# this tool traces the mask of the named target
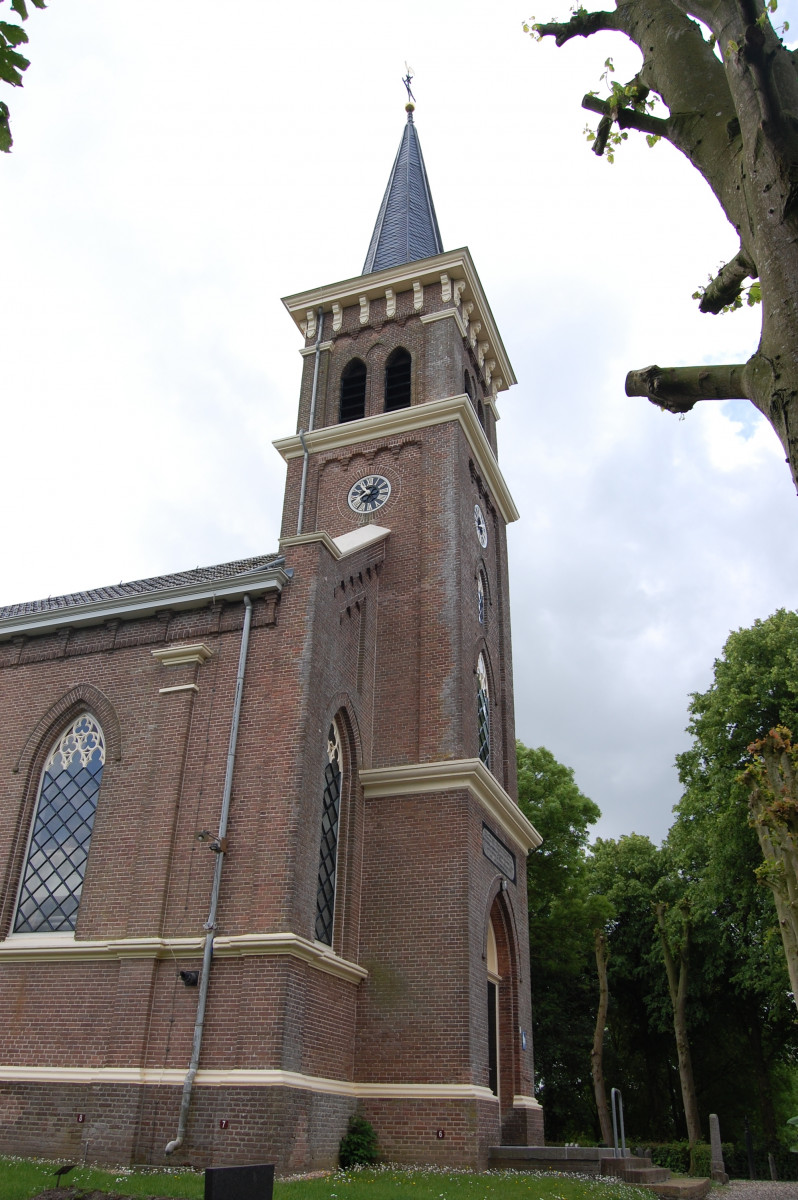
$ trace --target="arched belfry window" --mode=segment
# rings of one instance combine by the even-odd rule
[[[477,665],[477,705],[478,727],[478,758],[490,768],[490,730],[489,693],[487,671],[484,656],[480,653]]]
[[[105,759],[105,746],[102,730],[91,713],[82,713],[61,735],[48,756],[43,771],[13,928],[16,933],[73,931],[75,927]]]
[[[389,412],[411,406],[411,370],[412,362],[410,353],[400,346],[392,352],[387,361],[385,371],[385,411]]]
[[[354,358],[347,364],[342,373],[340,391],[340,408],[339,419],[341,423],[363,418],[365,414],[367,371],[366,365],[360,358]]]
[[[342,761],[340,737],[336,724],[332,723],[329,728],[323,777],[322,819],[315,928],[315,938],[326,945],[332,946],[335,903],[336,869],[342,776]]]

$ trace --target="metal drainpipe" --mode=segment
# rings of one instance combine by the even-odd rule
[[[184,1082],[176,1139],[169,1142],[165,1148],[165,1154],[170,1155],[181,1146],[184,1140],[194,1081],[199,1065],[210,971],[213,954],[213,944],[221,877],[225,853],[223,847],[227,829],[230,804],[245,671],[251,622],[252,607],[249,595],[244,595],[245,612],[240,651],[219,828],[216,843],[211,843],[211,848],[217,850],[208,920],[205,924],[206,935],[190,1064]]]
[[[323,324],[323,310],[320,306],[317,312],[317,337],[315,347],[314,369],[308,433],[314,429],[315,410],[317,395],[320,352]],[[299,435],[304,452],[299,505],[297,527],[297,536],[301,534],[302,530],[308,466],[309,452],[304,436],[304,431],[299,430]]]

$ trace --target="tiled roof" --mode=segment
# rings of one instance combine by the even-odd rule
[[[408,111],[407,121],[379,212],[363,270],[363,274],[412,262],[442,253],[443,248],[420,145],[413,120],[412,111]]]
[[[194,584],[201,584],[233,579],[277,562],[280,556],[271,554],[171,574],[134,581],[106,587],[7,606],[0,608],[0,620],[21,616],[52,612],[119,599],[121,600]]]

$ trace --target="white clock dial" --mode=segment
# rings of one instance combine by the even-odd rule
[[[478,539],[483,549],[487,547],[488,539],[487,525],[481,509],[479,505],[475,503],[474,510],[474,519]]]
[[[376,474],[364,477],[356,482],[349,491],[347,499],[350,508],[357,513],[371,513],[382,507],[390,497],[391,491],[391,485],[385,477]]]

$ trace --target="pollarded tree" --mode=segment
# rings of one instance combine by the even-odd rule
[[[578,6],[568,21],[527,26],[537,38],[553,37],[558,47],[571,39],[610,30],[627,36],[641,51],[643,65],[627,86],[614,84],[609,99],[586,95],[582,106],[602,114],[593,148],[599,154],[625,130],[640,130],[651,139],[663,137],[684,154],[709,185],[739,237],[739,250],[705,289],[699,306],[704,313],[717,313],[738,302],[747,280],[757,280],[762,303],[762,328],[759,346],[746,363],[676,368],[649,367],[627,375],[627,394],[644,396],[670,412],[686,413],[700,400],[746,398],[767,417],[780,439],[798,488],[798,64],[795,53],[786,48],[768,18],[778,0],[617,0],[612,11],[590,11]],[[660,97],[668,115],[651,115],[650,97]]]

